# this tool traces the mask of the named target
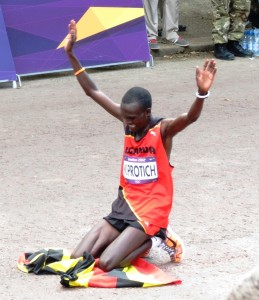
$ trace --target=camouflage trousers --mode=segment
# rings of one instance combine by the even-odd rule
[[[212,38],[214,43],[225,43],[231,40],[240,41],[243,36],[245,28],[245,23],[247,20],[250,10],[251,0],[212,0],[214,20],[213,21]]]

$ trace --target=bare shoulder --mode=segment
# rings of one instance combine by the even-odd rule
[[[165,126],[169,124],[172,124],[174,122],[175,118],[165,118],[161,120],[161,126]]]
[[[167,137],[168,133],[168,129],[171,128],[175,120],[175,118],[164,118],[161,122],[161,133],[163,137]]]

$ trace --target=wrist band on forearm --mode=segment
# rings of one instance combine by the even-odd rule
[[[85,68],[81,68],[81,69],[75,72],[74,75],[76,76],[85,71]]]
[[[204,95],[200,95],[198,91],[196,93],[196,97],[202,99],[208,98],[210,95],[210,91],[206,92],[208,93]]]

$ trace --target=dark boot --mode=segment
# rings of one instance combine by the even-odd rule
[[[234,41],[230,40],[227,45],[228,50],[236,56],[241,57],[251,57],[253,56],[253,52],[249,50],[247,50],[242,47],[238,41]]]
[[[227,44],[225,43],[223,44],[215,44],[214,51],[214,56],[219,59],[226,60],[234,60],[235,58],[234,54],[232,54],[232,53],[228,51],[227,46]]]

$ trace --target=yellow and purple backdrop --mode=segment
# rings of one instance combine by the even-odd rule
[[[63,42],[66,37],[68,22],[72,19],[76,19],[78,26],[78,40],[75,47],[77,55],[83,66],[94,67],[140,61],[149,62],[150,56],[147,38],[142,0],[0,0],[0,81],[9,76],[12,81],[15,75],[24,75],[46,73],[71,69],[63,49]]]

